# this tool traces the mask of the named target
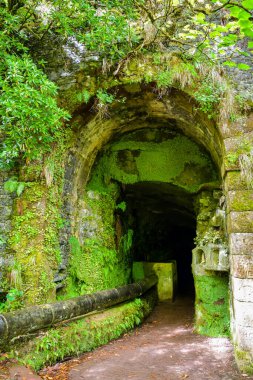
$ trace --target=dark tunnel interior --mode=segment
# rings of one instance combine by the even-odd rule
[[[194,245],[194,238],[196,234],[196,223],[193,205],[193,196],[184,190],[168,183],[156,182],[141,182],[130,185],[125,185],[123,189],[123,195],[127,205],[127,216],[125,222],[134,231],[132,253],[134,261],[163,262],[169,262],[176,259],[177,265],[178,285],[177,294],[184,295],[194,296],[194,286],[191,268],[192,252]]]

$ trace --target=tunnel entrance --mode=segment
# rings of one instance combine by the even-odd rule
[[[174,294],[194,296],[194,282],[191,268],[193,243],[196,232],[196,223],[193,204],[193,199],[192,195],[181,189],[172,185],[160,182],[142,182],[131,185],[124,186],[124,195],[127,206],[127,219],[129,222],[129,227],[134,231],[132,249],[133,261],[167,263],[173,261],[176,263],[175,267],[177,279],[177,289],[174,289]]]
[[[78,241],[72,239],[72,264],[69,281],[70,291],[77,288],[80,293],[89,293],[99,290],[120,286],[135,280],[134,263],[142,263],[144,269],[142,275],[148,275],[144,268],[149,268],[151,263],[157,263],[150,270],[161,270],[160,262],[167,268],[177,264],[177,281],[178,293],[191,295],[195,294],[195,311],[196,331],[209,335],[227,334],[229,330],[228,265],[228,255],[224,221],[225,214],[219,175],[211,157],[205,149],[174,127],[145,128],[122,134],[106,145],[99,154],[93,168],[76,216]]]

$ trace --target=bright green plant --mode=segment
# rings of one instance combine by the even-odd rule
[[[46,0],[42,3],[32,0],[24,2],[17,0],[0,0],[0,25],[4,26],[0,32],[0,94],[1,98],[0,115],[0,168],[5,168],[23,160],[42,159],[43,155],[51,150],[52,143],[62,140],[64,133],[63,122],[69,118],[68,113],[59,107],[56,102],[57,88],[43,72],[44,61],[35,64],[28,48],[31,38],[39,44],[46,36],[55,36],[68,40],[75,41],[82,51],[98,52],[101,72],[116,76],[129,58],[142,53],[154,53],[154,63],[161,63],[160,52],[170,52],[176,45],[178,53],[191,60],[197,56],[208,62],[225,62],[225,65],[234,66],[246,71],[251,67],[246,63],[233,60],[233,55],[249,56],[253,48],[252,14],[253,0],[247,0],[230,2],[225,0],[200,3],[196,1],[189,2],[185,0],[162,1],[150,0],[147,4],[142,0],[101,0],[98,4],[92,0],[56,0],[52,2]],[[108,107],[115,97],[104,90],[98,90],[94,109],[102,116],[108,116]],[[217,92],[213,98],[207,86],[204,94],[197,94],[204,111],[208,113],[217,100]],[[171,72],[165,70],[159,74],[157,79],[158,87],[170,86],[172,82]],[[87,103],[91,95],[87,89],[80,96],[80,100]],[[226,18],[221,20],[217,16],[221,10],[226,10]],[[241,48],[247,43],[248,50]]]
[[[127,205],[125,201],[124,201],[120,202],[120,203],[116,205],[116,209],[119,209],[123,211],[124,213],[126,211],[127,207]]]
[[[15,192],[19,197],[25,189],[25,182],[22,182],[18,181],[17,177],[12,177],[7,181],[5,182],[4,186],[4,190],[11,193]]]
[[[91,97],[91,95],[89,91],[85,89],[85,90],[81,92],[78,96],[79,97],[77,97],[80,102],[88,103]]]
[[[5,244],[6,240],[3,236],[0,236],[0,246]]]
[[[15,310],[21,308],[23,305],[23,292],[15,288],[9,290],[6,296],[6,302],[1,302],[0,305],[0,311],[3,312],[7,312]]]
[[[4,135],[4,140],[0,156],[0,166],[9,165],[16,159],[20,158],[21,155],[28,160],[39,158],[46,152],[50,150],[51,143],[60,138],[61,134],[60,128],[63,120],[68,118],[68,113],[60,109],[57,105],[55,98],[57,91],[56,86],[48,80],[41,70],[37,68],[30,58],[26,55],[19,57],[15,55],[11,55],[6,52],[4,63],[0,64],[0,90],[1,96],[0,119],[0,131]]]
[[[209,118],[213,116],[215,112],[215,108],[219,103],[221,101],[224,89],[223,89],[222,85],[217,82],[214,81],[210,78],[206,78],[208,79],[204,80],[198,89],[194,94],[195,99],[199,102],[199,109],[205,113],[207,113]]]
[[[97,97],[100,103],[104,105],[107,104],[111,104],[115,98],[115,96],[111,94],[110,94],[107,92],[102,90],[98,90],[97,95]]]

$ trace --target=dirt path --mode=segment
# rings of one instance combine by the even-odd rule
[[[193,315],[193,303],[187,299],[181,299],[173,303],[163,303],[159,304],[143,326],[132,333],[97,350],[92,353],[86,354],[80,358],[43,370],[40,375],[45,379],[66,380],[138,380],[175,380],[179,379],[198,380],[230,380],[253,379],[253,376],[240,375],[236,368],[233,358],[233,347],[227,338],[208,338],[194,334],[192,329]]]

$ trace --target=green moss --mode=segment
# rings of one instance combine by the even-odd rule
[[[253,371],[252,354],[248,351],[243,351],[237,347],[235,347],[235,356],[236,362],[241,371],[248,374],[249,375],[253,375]]]
[[[92,177],[91,183],[98,185],[109,183],[111,179],[116,180],[125,184],[130,184],[142,181],[155,181],[171,183],[192,192],[196,191],[202,183],[209,182],[216,179],[215,173],[210,160],[206,154],[193,142],[186,137],[181,135],[176,135],[172,138],[158,142],[154,141],[134,141],[135,134],[129,134],[123,140],[112,145],[105,153],[98,163],[96,168]],[[145,130],[145,137],[150,140],[150,138]],[[157,140],[157,132],[153,136]]]
[[[133,233],[134,233],[132,229],[128,229],[126,233],[121,237],[120,244],[120,250],[121,254],[123,257],[127,257],[129,254],[132,247],[133,239]]]
[[[55,290],[54,275],[61,260],[59,244],[59,231],[61,224],[60,210],[62,203],[62,192],[64,173],[64,169],[62,162],[69,140],[71,136],[66,133],[66,139],[62,139],[49,156],[45,157],[44,164],[33,163],[28,167],[21,168],[20,177],[21,181],[26,181],[24,190],[20,197],[15,198],[15,203],[14,212],[12,216],[12,231],[8,242],[9,248],[13,253],[15,261],[20,268],[20,275],[22,284],[21,289],[24,294],[24,299],[25,305],[43,303],[55,300]],[[13,287],[12,281],[14,269],[10,268],[9,283],[9,287]]]
[[[129,277],[129,271],[125,268],[124,263],[120,262],[116,249],[109,249],[95,239],[86,239],[85,244],[79,251],[72,251],[70,273],[73,286],[73,281],[75,281],[77,290],[79,294],[90,293],[101,290],[116,287],[125,284]]]
[[[175,294],[176,288],[176,269],[175,262],[166,263],[150,262],[133,262],[132,273],[134,282],[142,279],[148,276],[156,274],[158,280],[157,287],[158,297],[159,301],[164,301],[169,299],[173,300]]]
[[[196,331],[201,334],[211,336],[225,336],[229,335],[229,310],[228,287],[228,276],[220,274],[214,274],[211,276],[194,276],[196,296],[195,303]]]
[[[37,370],[46,365],[51,365],[70,356],[75,356],[84,352],[90,351],[97,347],[107,343],[111,340],[119,337],[124,333],[139,325],[150,312],[153,308],[156,301],[156,296],[154,291],[150,291],[144,297],[107,310],[101,313],[88,316],[76,322],[72,322],[67,325],[65,324],[49,330],[45,333],[34,339],[28,343],[19,347],[15,346],[15,358],[22,362],[23,364],[28,365]]]
[[[133,279],[134,281],[138,281],[144,279],[145,277],[144,267],[143,262],[133,262],[132,273]]]
[[[140,83],[155,83],[160,96],[166,96],[169,88],[173,87],[182,90],[196,100],[199,105],[197,109],[207,114],[207,118],[216,118],[223,111],[221,106],[226,106],[226,94],[231,91],[231,87],[221,73],[218,67],[216,68],[211,64],[203,63],[203,59],[199,57],[195,57],[194,61],[190,60],[187,62],[185,56],[183,60],[174,53],[139,53],[136,57],[126,61],[126,64],[121,67],[120,75],[116,77],[100,73],[98,77],[98,70],[100,63],[96,62],[90,63],[82,72],[78,73],[76,85],[64,91],[61,98],[62,106],[71,112],[75,110],[86,101],[86,97],[82,95],[87,92],[93,97],[100,90],[112,90],[116,87],[124,85],[125,87],[134,88]],[[240,112],[240,105],[237,98],[230,117],[236,118]],[[237,107],[239,111],[234,111]]]
[[[228,190],[243,190],[247,189],[247,185],[243,177],[242,176],[240,171],[229,171],[226,173],[225,184],[225,189]]]
[[[92,232],[87,232],[81,243],[78,238],[74,237],[70,238],[71,252],[69,275],[67,282],[67,287],[63,297],[68,298],[74,295],[89,293],[105,289],[112,288],[128,283],[130,279],[130,271],[129,253],[132,243],[133,230],[129,230],[120,237],[119,247],[116,246],[115,225],[115,216],[114,214],[117,207],[116,201],[118,194],[114,186],[108,188],[109,193],[97,191],[88,191],[85,197],[85,204],[88,211],[83,218],[81,222],[82,225],[93,226]],[[92,185],[94,188],[94,181]]]
[[[9,241],[10,246],[15,253],[15,261],[21,266],[21,275],[25,300],[26,304],[31,304],[44,302],[51,299],[53,295],[51,291],[54,287],[53,280],[53,269],[57,264],[53,250],[49,252],[47,256],[42,253],[45,252],[46,243],[44,235],[48,227],[48,221],[45,219],[48,214],[46,209],[47,189],[44,184],[34,183],[29,183],[22,195],[21,199],[17,197],[15,211],[12,220],[12,232]]]
[[[230,201],[228,205],[228,212],[233,211],[240,211],[238,212],[245,211],[249,211],[253,210],[253,195],[252,191],[248,190],[242,190],[235,192],[231,198],[230,197]]]

